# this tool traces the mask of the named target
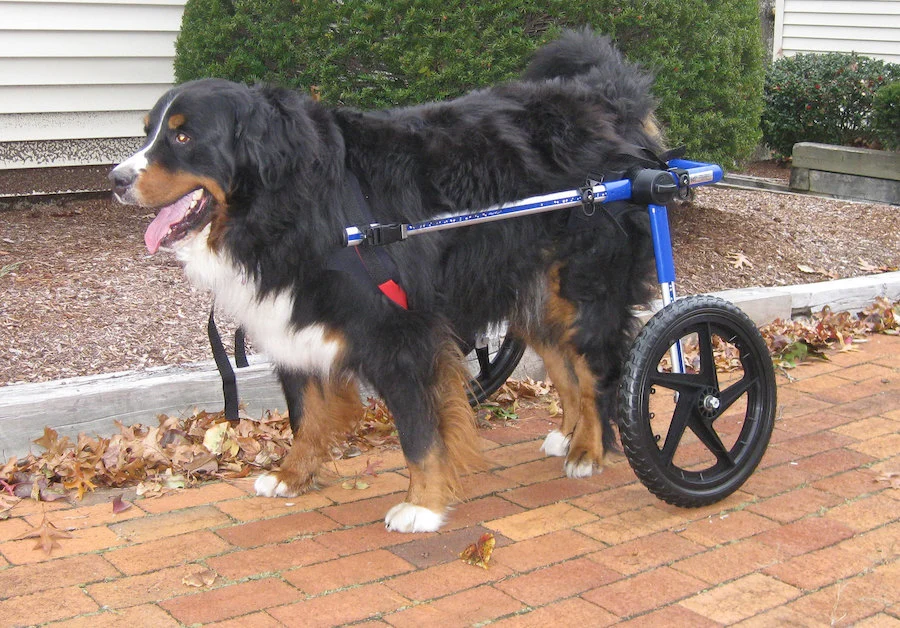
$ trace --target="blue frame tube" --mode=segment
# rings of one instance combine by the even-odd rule
[[[675,270],[667,212],[666,206],[650,204],[648,208],[650,219],[650,225],[656,263],[657,276],[659,284],[675,282]]]
[[[716,183],[720,181],[725,175],[720,165],[692,161],[681,159],[673,159],[668,162],[669,167],[683,169],[688,171],[689,185],[691,187]]]

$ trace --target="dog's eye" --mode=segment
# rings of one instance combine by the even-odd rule
[[[186,133],[182,132],[178,132],[175,136],[175,141],[180,144],[185,144],[189,142],[191,138]]]

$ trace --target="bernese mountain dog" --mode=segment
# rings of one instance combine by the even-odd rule
[[[661,150],[649,75],[624,59],[608,40],[586,29],[568,32],[536,52],[520,79],[443,102],[372,112],[329,106],[297,91],[210,79],[183,83],[166,92],[145,118],[146,144],[109,174],[118,201],[160,210],[144,235],[148,250],[172,249],[193,284],[211,291],[218,307],[228,312],[276,365],[295,430],[293,447],[276,472],[259,477],[254,486],[259,495],[292,497],[311,488],[334,440],[351,428],[361,414],[357,380],[368,382],[385,401],[393,415],[410,475],[408,493],[384,518],[388,529],[406,532],[437,531],[460,492],[460,474],[484,466],[466,388],[469,377],[460,348],[487,326],[503,321],[541,356],[561,398],[565,418],[541,446],[547,455],[563,457],[567,477],[587,477],[599,469],[616,436],[611,430],[618,380],[633,329],[632,307],[649,300],[653,258],[646,208],[628,204],[602,219],[578,220],[580,209],[556,211],[426,234],[384,247],[398,271],[409,303],[406,309],[331,263],[342,247],[344,228],[355,223],[353,177],[379,223],[412,223],[584,185],[586,177],[619,176],[637,164],[639,152]]]

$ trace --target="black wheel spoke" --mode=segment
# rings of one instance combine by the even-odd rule
[[[708,423],[699,417],[693,417],[689,425],[692,431],[715,457],[719,463],[726,463],[727,467],[731,468],[735,466],[734,458],[724,445],[712,425]]]
[[[696,374],[666,373],[654,372],[649,375],[649,383],[653,386],[658,386],[689,395],[706,386],[705,382],[702,377]]]
[[[676,451],[680,443],[685,430],[689,423],[691,416],[691,408],[687,395],[682,395],[679,400],[673,413],[671,421],[665,440],[663,447],[660,451],[661,462],[666,466],[671,466]]]
[[[719,416],[729,408],[745,393],[756,385],[759,380],[759,377],[751,377],[745,374],[740,380],[720,392],[719,399],[720,403]]]
[[[703,329],[698,331],[700,366],[700,376],[703,378],[705,385],[717,388],[718,384],[716,371],[716,367],[712,344],[712,334],[711,327],[708,323],[703,325]]]
[[[525,350],[525,343],[510,334],[501,337],[498,347],[493,352],[490,347],[494,340],[493,336],[490,342],[485,339],[484,345],[472,348],[472,344],[482,344],[477,341],[466,346],[470,350],[468,357],[472,370],[478,369],[470,381],[468,395],[470,404],[475,406],[486,401],[488,397],[501,387],[513,372],[520,360]]]

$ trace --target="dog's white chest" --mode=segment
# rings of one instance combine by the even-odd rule
[[[340,341],[328,337],[328,329],[322,323],[298,327],[291,322],[294,300],[289,290],[276,293],[260,298],[257,284],[225,256],[217,254],[207,246],[208,228],[186,242],[175,251],[178,258],[184,265],[185,273],[195,286],[212,290],[216,304],[243,326],[251,339],[274,363],[303,372],[328,375],[341,348]]]

